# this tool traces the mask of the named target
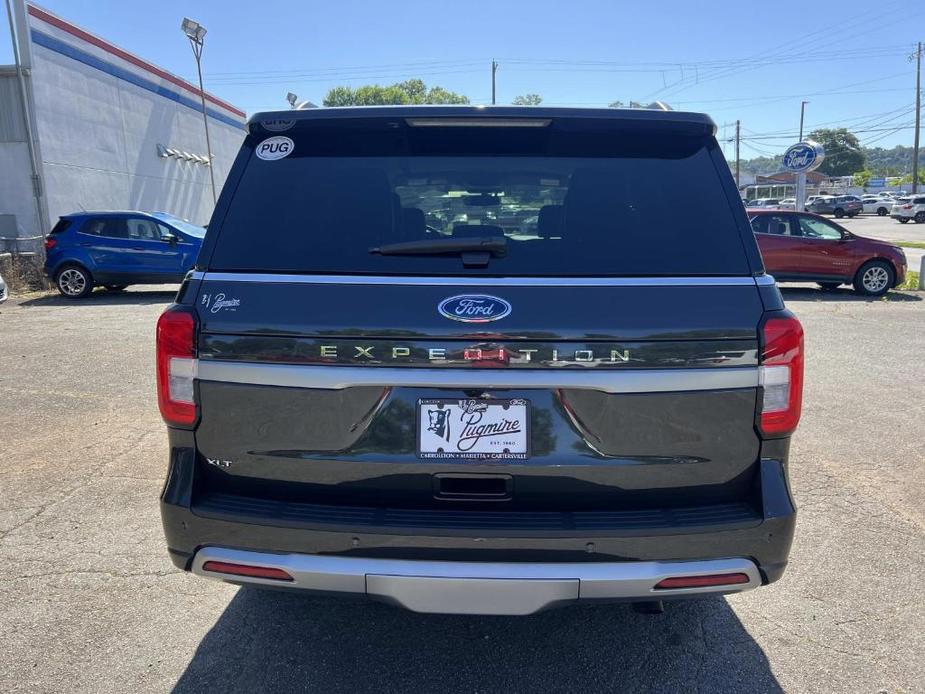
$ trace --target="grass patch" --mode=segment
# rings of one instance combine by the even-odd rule
[[[907,271],[906,277],[904,282],[895,288],[899,290],[918,290],[919,273],[914,271]]]
[[[899,241],[894,243],[898,246],[908,248],[925,249],[925,242]]]

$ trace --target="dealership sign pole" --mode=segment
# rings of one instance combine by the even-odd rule
[[[806,186],[806,173],[820,167],[825,157],[824,149],[821,144],[810,140],[806,140],[793,145],[786,150],[783,157],[783,165],[786,170],[796,174],[795,209],[799,211],[805,210]]]

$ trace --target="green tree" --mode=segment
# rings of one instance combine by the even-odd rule
[[[390,85],[365,85],[356,88],[341,86],[330,89],[323,100],[323,106],[393,105],[400,104],[468,104],[469,100],[466,96],[455,93],[438,86],[428,87],[421,79],[413,79]]]
[[[824,128],[812,131],[808,138],[822,144],[825,150],[825,158],[818,170],[822,173],[831,176],[845,176],[865,168],[866,158],[864,153],[856,136],[844,128],[828,129]]]
[[[867,170],[863,170],[853,174],[854,185],[864,188],[866,188],[873,175],[871,171]]]
[[[533,106],[540,105],[542,101],[542,98],[539,94],[531,93],[530,94],[520,95],[514,98],[512,102],[513,105],[526,106]]]
[[[624,103],[621,100],[617,100],[612,102],[607,106],[610,108],[615,108],[619,109],[624,107]]]

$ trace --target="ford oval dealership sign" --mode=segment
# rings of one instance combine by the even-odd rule
[[[821,144],[811,141],[804,141],[791,146],[786,151],[783,157],[783,165],[786,170],[798,173],[803,173],[814,170],[821,165],[825,157],[824,149]]]

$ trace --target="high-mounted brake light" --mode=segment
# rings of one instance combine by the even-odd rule
[[[767,319],[763,327],[763,344],[759,380],[763,393],[760,416],[760,428],[762,433],[768,435],[780,435],[790,433],[796,429],[801,413],[804,362],[803,331],[801,324],[794,316]]]
[[[527,127],[540,128],[549,126],[552,119],[544,118],[512,118],[481,116],[477,117],[438,117],[432,118],[422,117],[406,119],[406,123],[412,127],[439,127],[443,128],[452,127],[511,128],[522,128]]]
[[[191,310],[181,306],[172,306],[162,313],[157,324],[156,353],[158,404],[163,418],[169,424],[188,426],[194,424],[197,416],[194,384],[197,366],[195,338],[196,328],[196,320]]]

